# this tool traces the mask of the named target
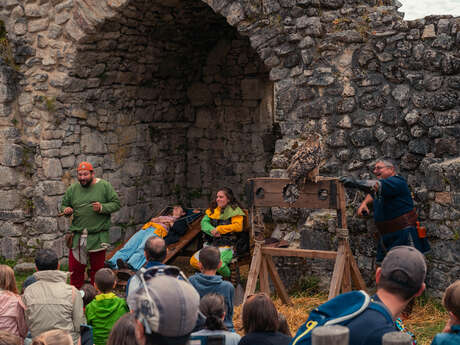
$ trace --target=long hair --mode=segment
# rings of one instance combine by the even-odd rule
[[[5,265],[1,264],[3,265],[0,265],[0,288],[4,290],[7,290],[16,294],[18,294],[18,289],[17,289],[15,277],[13,269],[9,266]]]
[[[253,332],[275,332],[278,330],[279,320],[278,313],[275,306],[269,297],[264,293],[259,293],[247,299],[247,300],[243,306],[242,316],[243,328],[246,334]]]
[[[73,345],[72,337],[71,337],[69,332],[64,330],[57,329],[53,330],[47,331],[35,337],[32,342],[32,345]]]
[[[229,201],[228,204],[229,205],[234,209],[237,207],[243,208],[239,202],[235,197],[232,190],[231,189],[227,187],[223,187],[223,188],[218,189],[217,193],[218,192],[222,191],[226,196]],[[213,214],[215,209],[217,208],[217,203],[215,199],[215,198],[210,202],[209,209],[211,210],[211,214]]]
[[[136,332],[137,322],[134,313],[127,313],[120,317],[114,325],[111,331],[107,341],[107,345],[117,345],[121,344],[126,345],[139,345],[136,336]]]
[[[223,321],[223,317],[226,311],[226,308],[223,296],[215,293],[211,293],[206,295],[201,299],[199,308],[202,313],[206,316],[206,321],[205,325],[206,329],[213,330],[228,330],[225,326]]]

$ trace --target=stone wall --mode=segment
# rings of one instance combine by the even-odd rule
[[[245,179],[254,176],[282,176],[304,132],[317,131],[327,140],[327,160],[320,173],[324,175],[353,175],[365,178],[371,176],[371,167],[379,156],[396,160],[412,188],[420,217],[426,225],[433,248],[428,281],[432,291],[437,294],[458,275],[459,202],[458,191],[460,32],[460,18],[434,16],[406,22],[391,1],[359,0],[166,1],[118,0],[96,1],[28,1],[8,0],[0,5],[0,20],[4,20],[21,79],[16,83],[4,82],[15,66],[4,66],[0,72],[1,167],[5,172],[0,183],[2,200],[9,201],[1,209],[1,254],[10,257],[27,254],[39,245],[58,246],[67,221],[56,217],[58,204],[79,160],[91,159],[97,167],[97,173],[113,183],[123,199],[123,209],[114,216],[113,240],[119,238],[123,229],[133,230],[158,206],[179,200],[204,207],[215,185],[230,184],[241,197]],[[304,229],[311,245],[336,247],[330,215],[292,210],[271,209],[266,218],[272,220],[276,236],[298,242]],[[349,192],[349,223],[353,249],[364,275],[371,281],[375,251],[371,219],[359,219],[353,214],[362,196]]]

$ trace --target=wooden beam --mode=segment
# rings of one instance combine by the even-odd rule
[[[256,242],[256,244],[254,250],[253,257],[250,268],[248,276],[244,298],[243,303],[246,301],[247,297],[255,292],[255,290],[261,266],[262,256],[261,248],[261,244],[260,244]]]
[[[328,299],[330,299],[336,296],[340,293],[342,279],[344,274],[345,267],[346,261],[346,252],[343,240],[339,240],[339,246],[337,256],[331,281],[329,294]]]
[[[266,260],[267,260],[265,255],[262,255],[261,268],[259,276],[260,291],[265,293],[268,295],[270,295],[269,279],[268,272],[267,264]]]
[[[351,283],[350,264],[350,259],[347,251],[346,253],[346,261],[344,269],[344,274],[342,279],[341,290],[342,293],[351,291],[352,289]]]
[[[351,249],[347,243],[348,258],[350,266],[350,272],[352,281],[357,289],[362,290],[366,290],[366,285],[359,270],[359,268],[351,250]]]
[[[266,247],[262,247],[262,252],[264,255],[279,256],[290,256],[310,258],[325,259],[335,259],[337,255],[336,251],[312,250],[302,249],[280,248]]]
[[[265,256],[267,265],[268,271],[271,275],[272,281],[279,296],[284,304],[291,305],[291,302],[289,296],[279,275],[271,257],[272,256]]]
[[[347,228],[346,206],[345,190],[343,185],[341,182],[337,181],[337,189],[338,207],[337,214],[338,220],[337,218],[339,228]]]
[[[274,206],[315,209],[328,209],[330,205],[330,199],[331,193],[329,180],[321,180],[316,183],[307,183],[300,192],[299,198],[292,204],[285,201],[283,197],[283,188],[288,184],[292,183],[289,179],[275,178],[257,178],[249,180],[253,189],[252,192],[254,196],[253,201],[253,205],[259,207],[270,207]],[[321,191],[326,192],[326,197],[319,197]]]

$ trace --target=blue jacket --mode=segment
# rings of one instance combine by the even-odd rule
[[[451,332],[449,333],[438,333],[434,338],[431,344],[432,345],[456,345],[460,344],[460,325],[453,325],[451,328]]]
[[[395,175],[381,180],[381,192],[379,197],[374,197],[373,205],[374,207],[374,218],[375,222],[379,222],[393,219],[402,215],[414,209],[414,205],[408,185],[405,179],[399,175]]]
[[[228,330],[233,330],[234,328],[232,318],[233,320],[233,307],[234,289],[233,285],[229,282],[223,280],[221,276],[217,275],[212,276],[201,274],[203,273],[197,273],[189,278],[190,283],[193,285],[200,295],[200,299],[207,294],[211,293],[215,293],[223,296],[225,301],[226,307],[226,313],[224,323]]]

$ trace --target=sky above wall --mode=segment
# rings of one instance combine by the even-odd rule
[[[401,12],[405,12],[405,20],[411,20],[415,19],[422,18],[429,15],[442,15],[449,14],[455,16],[460,16],[460,0],[398,0],[404,5],[398,10]]]

